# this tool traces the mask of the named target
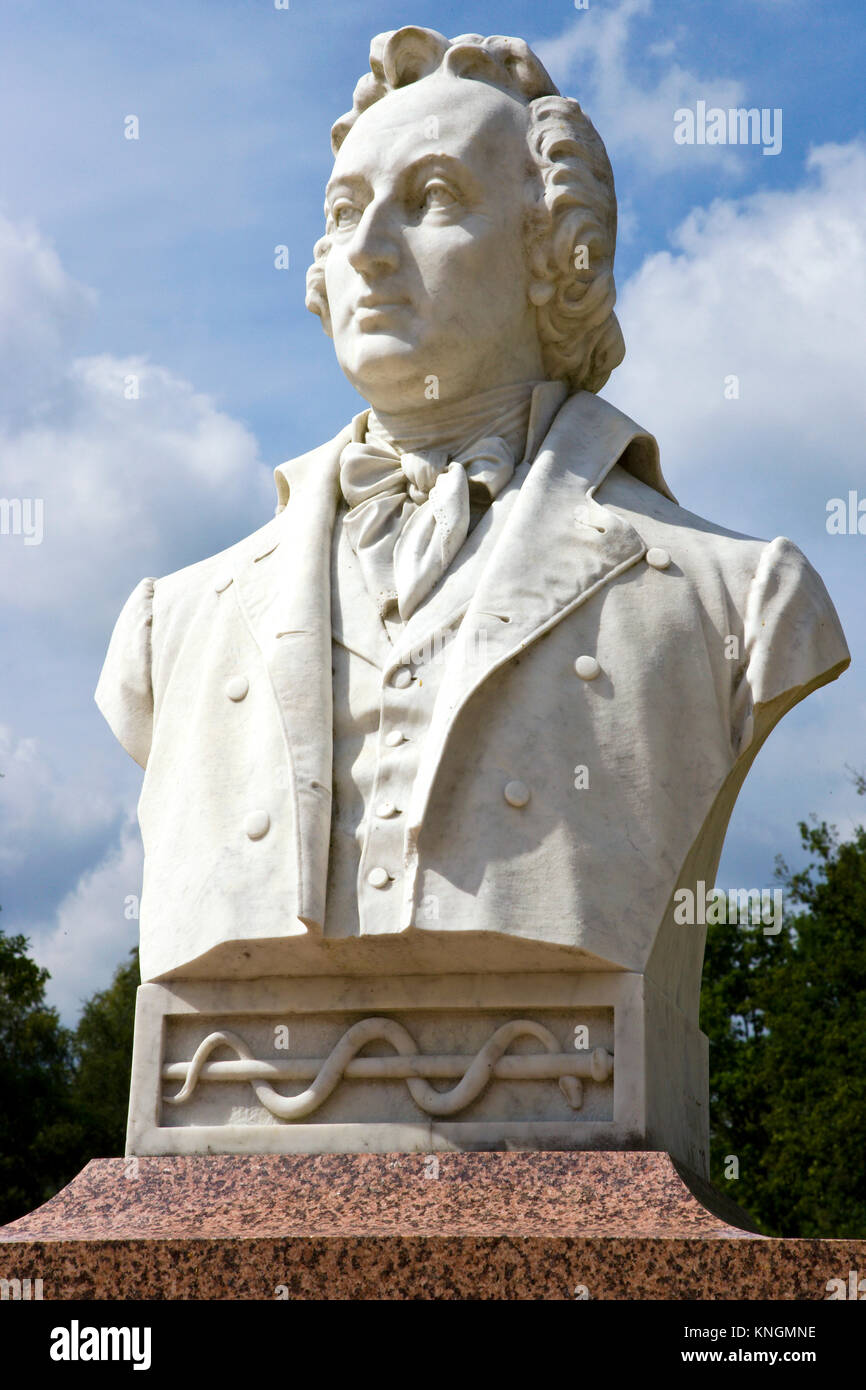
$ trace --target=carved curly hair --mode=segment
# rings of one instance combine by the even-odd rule
[[[330,135],[335,156],[354,123],[366,109],[389,93],[441,70],[461,77],[482,79],[521,101],[529,109],[528,146],[540,179],[530,188],[525,224],[527,255],[544,365],[551,378],[566,380],[572,390],[599,391],[626,351],[614,308],[616,293],[613,272],[617,214],[613,175],[603,142],[575,99],[562,97],[541,63],[521,38],[467,34],[451,40],[434,30],[409,26],[375,36],[371,43],[370,70],[355,86],[352,110],[336,121]],[[332,243],[328,231],[314,246],[314,261],[307,273],[306,306],[321,318],[325,333],[332,334],[323,267]]]

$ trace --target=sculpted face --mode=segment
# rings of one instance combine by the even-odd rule
[[[524,247],[526,184],[534,176],[526,140],[527,112],[519,102],[483,82],[437,73],[381,99],[359,117],[339,151],[326,194],[332,244],[324,268],[336,355],[345,375],[367,401],[385,411],[407,410],[433,398],[429,378],[436,377],[440,401],[450,401],[495,386],[544,376]]]

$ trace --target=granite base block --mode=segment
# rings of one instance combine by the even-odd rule
[[[768,1239],[749,1229],[749,1218],[723,1196],[660,1152],[474,1152],[468,1153],[140,1157],[96,1160],[46,1205],[0,1229],[0,1275],[7,1298],[15,1280],[40,1280],[43,1299],[215,1299],[574,1299],[825,1300],[828,1281],[866,1268],[866,1240]]]

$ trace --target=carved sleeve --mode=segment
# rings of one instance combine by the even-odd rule
[[[153,602],[155,579],[145,578],[137,586],[125,604],[115,626],[95,693],[96,703],[117,738],[125,749],[142,767],[146,766],[151,744],[153,721],[153,696],[151,676],[151,641]]]
[[[741,754],[755,739],[762,740],[784,712],[816,688],[836,678],[850,662],[850,655],[835,608],[821,579],[798,548],[787,538],[777,538],[765,546],[748,593],[744,626],[745,675],[736,692],[732,710],[734,746]]]

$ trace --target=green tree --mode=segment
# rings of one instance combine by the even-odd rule
[[[94,995],[84,1006],[75,1034],[72,1048],[74,1064],[70,1093],[71,1104],[79,1126],[82,1152],[89,1158],[121,1155],[124,1151],[130,1085],[135,999],[140,977],[137,949],[133,949],[129,961],[118,966],[109,988]]]
[[[744,1206],[768,1234],[837,1237],[866,1237],[866,877],[866,829],[857,826],[850,840],[842,842],[834,828],[814,820],[798,825],[808,864],[794,873],[779,857],[776,873],[785,894],[784,928],[778,936],[765,936],[761,926],[718,925],[709,928],[702,997],[702,1027],[710,1038],[711,1172],[714,1182]],[[734,1185],[724,1179],[730,1155],[739,1160],[739,1181]],[[866,790],[857,774],[858,790]]]
[[[46,1201],[80,1171],[90,1159],[123,1154],[129,1091],[135,995],[139,977],[137,951],[117,969],[110,988],[97,993],[85,1004],[77,1028],[72,1032],[61,1025],[56,1011],[43,1003],[48,973],[27,956],[29,941],[23,936],[7,937],[0,931],[0,1225],[13,1220]]]
[[[8,936],[0,929],[0,1225],[44,1202],[56,1188],[57,1161],[40,1137],[63,1120],[71,1060],[71,1035],[61,1024],[56,1010],[45,1005],[44,996],[49,973],[35,964],[27,954],[29,943],[25,936]]]

